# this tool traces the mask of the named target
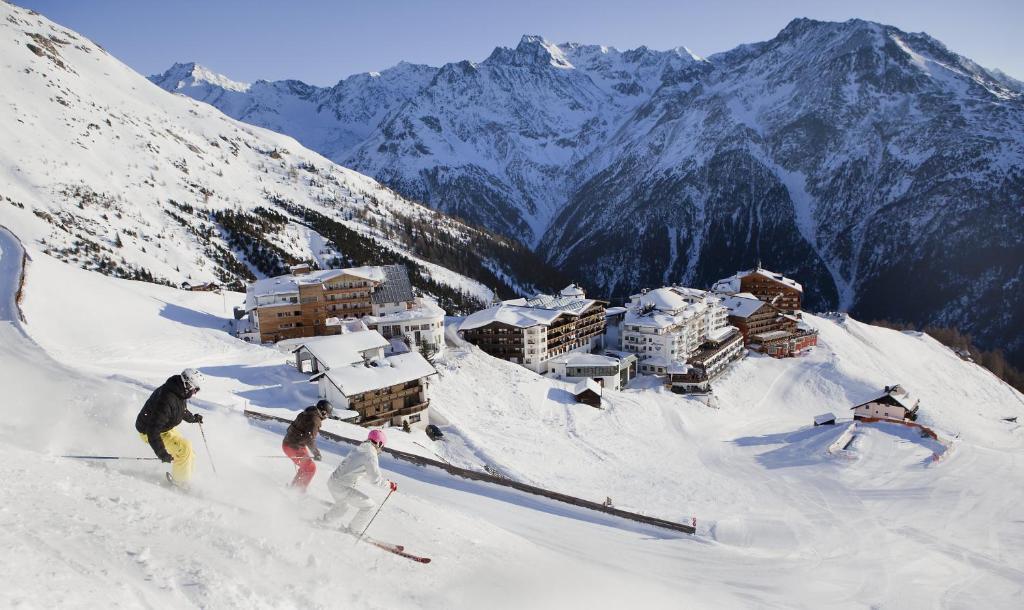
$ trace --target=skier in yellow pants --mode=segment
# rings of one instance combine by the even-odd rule
[[[187,487],[191,477],[193,465],[193,453],[190,442],[179,433],[177,426],[183,421],[202,424],[203,420],[202,415],[192,413],[188,410],[186,401],[197,393],[204,380],[203,375],[195,369],[190,368],[184,370],[181,374],[170,377],[163,385],[156,389],[145,403],[136,420],[136,429],[142,439],[150,445],[157,457],[166,463],[173,462],[171,480],[176,486]]]
[[[187,485],[191,478],[194,458],[191,443],[179,433],[177,427],[159,435],[167,452],[173,458],[171,476],[176,485]],[[140,433],[141,439],[150,445],[148,435]]]

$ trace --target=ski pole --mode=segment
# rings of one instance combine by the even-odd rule
[[[82,455],[61,455],[60,458],[92,460],[158,460],[161,458],[153,457],[118,456],[104,456]]]
[[[370,526],[382,509],[384,505],[390,497],[394,492],[390,490],[389,492],[367,525],[362,531],[357,538],[356,543],[360,541]]]
[[[431,452],[432,455],[439,458],[447,464],[451,465],[451,462],[439,454],[434,452],[427,447],[418,442],[413,441],[414,444],[423,448]]]
[[[202,423],[199,423],[199,426],[201,433],[211,466],[215,475],[218,474],[217,473],[208,444],[206,439],[205,434]]]

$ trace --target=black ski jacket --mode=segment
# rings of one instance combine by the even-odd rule
[[[288,445],[295,448],[307,447],[315,453],[317,452],[316,442],[323,420],[322,414],[314,405],[301,412],[289,426],[283,442]]]
[[[187,395],[183,379],[180,375],[174,375],[154,391],[146,402],[136,419],[136,429],[139,433],[146,434],[150,445],[159,458],[169,454],[160,435],[180,424],[183,420],[192,424],[195,416],[188,410],[186,401]]]

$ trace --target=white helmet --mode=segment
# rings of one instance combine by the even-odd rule
[[[201,372],[194,368],[187,368],[182,371],[181,376],[183,380],[186,390],[194,393],[198,391],[205,382],[205,377]]]

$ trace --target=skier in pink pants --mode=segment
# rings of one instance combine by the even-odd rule
[[[397,491],[397,484],[383,477],[379,465],[379,454],[387,441],[385,433],[381,430],[371,430],[366,441],[360,445],[347,456],[335,470],[328,481],[328,489],[336,502],[321,519],[328,526],[336,525],[351,507],[357,510],[347,527],[340,528],[358,536],[368,525],[373,513],[375,504],[368,495],[357,486],[364,481],[383,487],[389,487],[392,492]]]

